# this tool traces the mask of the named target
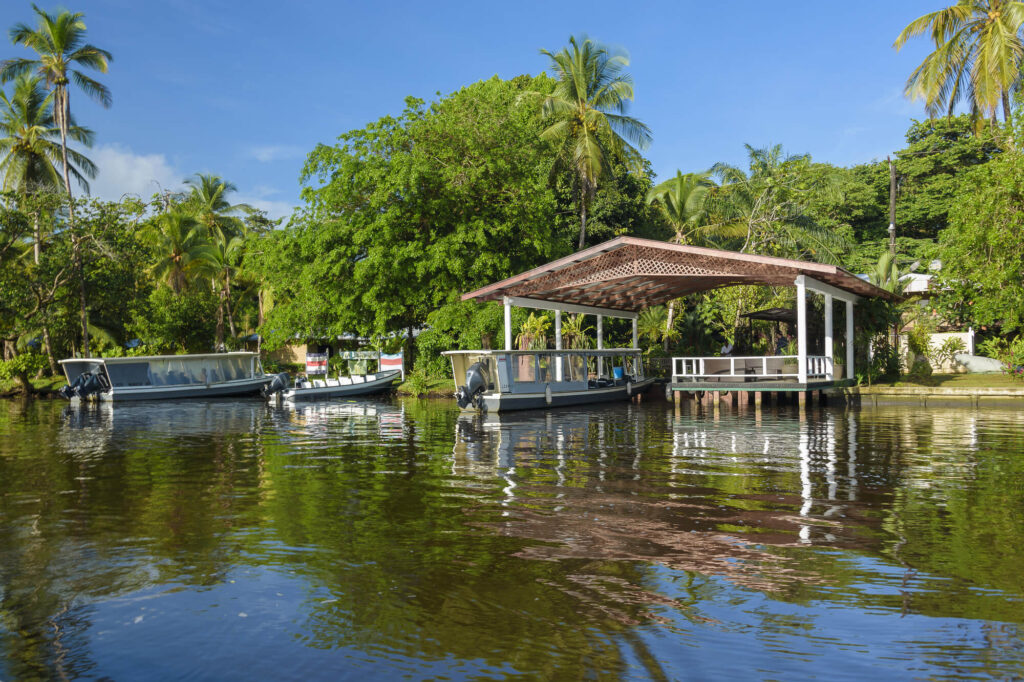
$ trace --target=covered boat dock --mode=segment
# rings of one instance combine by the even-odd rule
[[[678,398],[695,396],[707,400],[726,398],[735,403],[741,394],[760,405],[763,392],[778,396],[795,393],[801,404],[811,393],[844,385],[850,381],[842,379],[832,358],[836,340],[833,325],[835,303],[845,303],[845,377],[854,377],[854,307],[864,298],[894,300],[898,297],[834,265],[719,250],[623,236],[463,295],[462,300],[502,301],[505,307],[504,348],[512,349],[511,306],[554,310],[556,347],[561,344],[561,312],[597,315],[598,345],[601,349],[602,318],[607,316],[633,319],[633,348],[637,347],[636,316],[641,310],[698,292],[739,285],[784,286],[796,288],[795,316],[797,355],[744,357],[710,356],[673,357],[670,387]],[[808,295],[824,296],[824,347],[821,356],[808,353]]]

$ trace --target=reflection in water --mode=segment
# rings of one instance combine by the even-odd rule
[[[164,677],[399,677],[677,678],[850,676],[1014,676],[1022,670],[1022,496],[1024,417],[1020,413],[913,409],[809,410],[804,419],[787,409],[674,416],[663,403],[485,417],[463,416],[444,403],[330,402],[274,407],[253,400],[169,404],[84,405],[0,403],[0,492],[0,678],[140,677],[155,669]]]

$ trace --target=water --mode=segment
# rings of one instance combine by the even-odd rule
[[[803,420],[794,407],[715,415],[675,414],[665,402],[466,419],[447,403],[323,403],[295,409],[226,402],[70,407],[60,402],[0,403],[0,678],[217,679],[510,678],[746,679],[1010,678],[1024,675],[1024,416],[1020,412],[908,408],[808,411]]]

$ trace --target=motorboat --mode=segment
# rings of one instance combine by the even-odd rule
[[[375,351],[341,351],[334,357],[349,364],[350,373],[346,376],[339,374],[334,378],[329,377],[328,353],[306,354],[306,375],[295,380],[293,384],[275,395],[286,401],[323,400],[376,394],[390,390],[396,381],[404,377],[404,358],[402,353],[386,354]],[[365,372],[370,362],[376,362],[378,371],[371,373]],[[315,380],[310,376],[322,376]]]
[[[68,383],[59,393],[63,398],[94,399],[111,401],[254,396],[282,387],[282,381],[277,375],[265,373],[257,352],[230,352],[227,353],[179,355],[65,359],[60,361]]]
[[[552,350],[456,350],[442,353],[451,359],[456,388],[455,396],[460,409],[485,412],[546,408],[625,400],[646,390],[655,380],[644,376],[641,350],[636,348]]]

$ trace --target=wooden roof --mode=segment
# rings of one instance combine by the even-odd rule
[[[894,295],[836,266],[782,258],[753,255],[623,236],[603,243],[463,295],[462,300],[500,300],[506,296],[635,312],[693,293],[737,285],[794,286],[796,276],[804,275],[858,296],[895,299]]]

